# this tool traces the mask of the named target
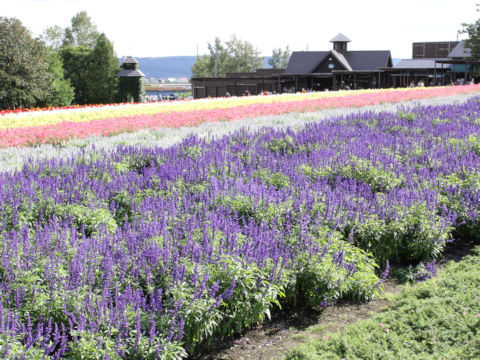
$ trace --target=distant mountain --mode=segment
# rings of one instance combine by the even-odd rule
[[[150,78],[162,79],[173,78],[182,78],[182,77],[190,79],[192,76],[191,68],[194,64],[196,60],[196,56],[173,56],[169,57],[140,57],[136,58],[139,63],[140,70],[145,74],[147,79]],[[266,57],[264,63],[264,68],[270,68],[268,61],[269,57]],[[393,58],[392,60],[394,67],[401,59]]]
[[[196,60],[197,56],[173,56],[171,57],[138,57],[134,58],[139,62],[139,69],[145,74],[146,78],[166,79],[169,78],[180,78],[184,77],[190,79],[192,76],[191,68],[194,64]],[[264,60],[265,68],[270,68],[267,61],[269,57]]]
[[[146,58],[137,57],[136,59],[139,63],[139,68],[145,75],[147,79],[150,78],[164,79],[171,78],[191,78],[192,76],[191,68],[196,60],[196,56],[172,56],[170,57],[144,57]]]

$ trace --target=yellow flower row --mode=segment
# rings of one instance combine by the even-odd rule
[[[0,130],[57,124],[63,122],[84,122],[94,120],[127,116],[148,115],[159,113],[180,112],[225,108],[262,104],[293,102],[305,100],[351,96],[369,93],[383,93],[393,91],[412,91],[412,89],[386,89],[376,90],[339,91],[331,92],[320,92],[289,94],[284,94],[268,96],[256,96],[204,99],[198,100],[186,101],[161,102],[138,104],[123,104],[114,106],[108,105],[99,107],[46,111],[39,111],[15,114],[7,114],[0,117]],[[422,91],[421,87],[415,91]]]

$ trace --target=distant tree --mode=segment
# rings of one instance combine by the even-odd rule
[[[92,22],[89,16],[86,11],[81,11],[74,16],[71,20],[71,26],[66,28],[64,32],[63,46],[83,46],[88,48],[92,48],[95,46],[96,40],[99,35],[96,25]]]
[[[194,77],[211,77],[216,76],[221,77],[231,72],[251,72],[263,66],[263,57],[261,57],[259,51],[251,44],[245,41],[240,40],[233,34],[230,39],[223,44],[221,40],[217,37],[213,44],[208,43],[209,54],[199,57],[191,69]]]
[[[118,86],[118,80],[116,76],[119,70],[119,65],[118,60],[114,52],[112,43],[108,39],[104,33],[97,37],[96,43],[94,48],[89,55],[90,59],[88,63],[88,72],[86,78],[86,89],[88,101],[90,103],[111,103],[117,100]]]
[[[33,39],[28,29],[23,26],[20,20],[14,18],[0,17],[0,109],[8,109],[34,107],[40,102],[44,101],[49,95],[49,85],[50,85],[46,59],[46,49],[42,42],[36,39]]]
[[[214,63],[212,68],[212,66],[211,61],[212,63],[212,56],[208,55],[204,55],[206,56],[199,56],[194,64],[191,68],[193,76],[194,77],[210,77],[215,76],[214,72],[215,71],[211,69],[215,67]]]
[[[54,51],[59,51],[63,44],[63,40],[65,32],[65,29],[57,25],[46,28],[40,37],[41,39],[45,44],[48,48]]]
[[[264,58],[260,56],[260,52],[251,44],[249,42],[240,40],[234,34],[230,40],[226,42],[227,54],[228,55],[226,59],[227,67],[228,72],[250,72],[254,71],[258,68],[263,67],[264,63],[263,62]]]
[[[291,55],[291,52],[288,46],[287,46],[285,50],[280,49],[282,48],[274,49],[272,51],[272,55],[270,59],[268,59],[268,64],[274,69],[279,69],[286,68]]]
[[[468,39],[465,40],[465,47],[470,48],[471,50],[472,58],[475,60],[480,60],[480,18],[475,23],[471,24],[466,23],[462,23],[462,28],[458,33],[464,33],[468,34]],[[477,8],[476,11],[479,12],[480,4],[476,4]]]
[[[69,79],[75,90],[74,102],[77,104],[87,104],[88,102],[87,80],[88,72],[90,68],[90,63],[91,58],[90,54],[92,50],[82,46],[66,46],[61,49],[60,53],[63,63],[65,78]]]

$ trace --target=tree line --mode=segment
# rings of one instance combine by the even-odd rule
[[[0,17],[0,109],[8,109],[59,106],[105,103],[111,103],[117,100],[119,63],[113,49],[113,45],[104,33],[99,33],[96,26],[86,12],[82,10],[71,19],[71,26],[64,28],[57,26],[49,27],[37,38],[32,37],[30,31],[16,18]]]

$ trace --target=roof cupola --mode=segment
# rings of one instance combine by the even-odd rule
[[[333,50],[335,50],[339,52],[346,52],[347,50],[347,43],[352,41],[349,39],[344,35],[340,33],[339,34],[334,37],[334,38],[329,41],[333,43]]]

